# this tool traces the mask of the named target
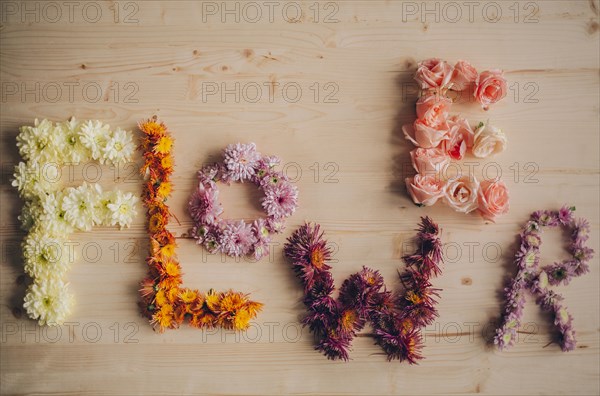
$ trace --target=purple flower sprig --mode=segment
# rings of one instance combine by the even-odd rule
[[[576,343],[572,317],[562,303],[563,297],[559,294],[547,288],[559,284],[569,284],[573,278],[589,272],[589,262],[593,256],[594,250],[584,245],[590,233],[589,223],[584,219],[575,219],[573,215],[574,207],[563,206],[559,211],[535,211],[520,233],[521,245],[514,258],[518,269],[517,275],[504,290],[505,300],[502,316],[502,324],[496,331],[494,342],[502,350],[507,349],[515,343],[517,336],[517,329],[520,324],[525,302],[525,292],[528,291],[536,297],[536,302],[544,310],[552,313],[554,317],[554,324],[559,334],[559,343],[563,351],[569,351],[575,348]],[[539,262],[542,227],[567,227],[571,239],[568,250],[572,258],[541,267]]]
[[[230,256],[238,257],[252,254],[256,260],[270,254],[271,233],[279,233],[284,229],[285,219],[294,213],[298,205],[298,190],[281,171],[274,170],[280,161],[277,157],[263,156],[257,151],[254,143],[244,144],[238,143],[228,145],[223,152],[224,162],[207,165],[198,172],[198,185],[191,195],[188,205],[188,209],[194,223],[191,233],[198,244],[203,244],[211,253],[222,252]],[[257,185],[264,193],[261,204],[266,213],[266,217],[255,220],[251,223],[247,223],[243,220],[234,220],[222,219],[223,208],[218,199],[218,183],[244,182],[249,181]]]
[[[421,351],[423,346],[422,342],[421,329],[432,322],[438,315],[436,305],[440,289],[433,288],[429,279],[441,273],[440,265],[443,261],[439,226],[428,217],[423,217],[415,239],[417,246],[415,253],[402,257],[407,266],[405,271],[399,275],[404,288],[403,292],[397,295],[393,305],[386,304],[385,296],[382,300],[381,309],[372,310],[372,320],[375,331],[376,344],[380,345],[386,352],[389,359],[407,360],[412,365],[422,358]]]
[[[420,329],[431,321],[438,314],[434,307],[437,290],[432,288],[428,280],[432,274],[438,274],[441,260],[441,243],[438,236],[440,228],[428,218],[423,218],[417,237],[417,253],[404,258],[409,268],[401,277],[406,290],[398,296],[385,289],[384,280],[378,271],[364,267],[343,282],[337,300],[332,297],[335,287],[329,264],[332,252],[318,225],[305,224],[293,233],[284,247],[284,255],[291,260],[294,271],[303,284],[305,296],[303,301],[309,312],[302,322],[318,337],[316,348],[331,359],[348,360],[352,340],[368,321],[374,327],[376,344],[382,347],[389,359],[407,360],[411,364],[422,358],[420,352],[422,345]]]

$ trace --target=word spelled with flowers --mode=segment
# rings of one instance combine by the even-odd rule
[[[416,238],[417,246],[416,252],[403,258],[408,268],[399,276],[405,288],[403,292],[396,294],[386,290],[383,278],[378,271],[365,267],[344,281],[337,300],[333,299],[334,281],[329,263],[332,252],[318,225],[305,224],[293,233],[284,247],[284,253],[292,262],[294,270],[303,283],[305,296],[303,301],[309,312],[303,321],[320,339],[315,349],[322,352],[330,359],[349,360],[348,351],[353,337],[370,321],[375,333],[375,343],[381,346],[390,360],[396,359],[414,364],[421,358],[422,341],[421,328],[430,323],[438,316],[435,306],[439,289],[432,289],[429,278],[440,273],[439,265],[442,261],[440,231],[437,225],[429,217],[423,218]]]
[[[450,91],[461,92],[472,90],[475,98],[485,110],[505,96],[506,92],[506,81],[499,70],[486,71],[479,73],[467,61],[460,61],[453,67],[444,61],[437,59],[430,59],[419,63],[415,78],[422,91],[421,95],[416,104],[417,119],[414,123],[404,125],[402,129],[405,137],[417,147],[411,151],[412,165],[418,174],[405,180],[408,192],[416,205],[423,206],[431,206],[440,200],[456,211],[466,213],[478,210],[484,218],[493,221],[496,216],[507,213],[509,209],[509,195],[505,184],[499,180],[487,180],[479,183],[473,175],[448,177],[447,170],[449,163],[453,160],[461,161],[468,152],[475,157],[484,158],[504,150],[507,143],[506,135],[499,129],[487,123],[480,122],[474,130],[466,119],[456,115],[448,115],[453,101],[447,96]]]
[[[534,212],[520,234],[521,246],[515,257],[515,262],[518,268],[518,273],[505,290],[505,303],[502,324],[496,331],[494,342],[501,349],[507,349],[515,343],[525,303],[525,294],[527,290],[536,297],[536,302],[546,311],[551,312],[554,318],[554,324],[559,334],[559,343],[563,351],[570,351],[574,349],[576,344],[575,333],[573,326],[573,319],[562,302],[563,297],[547,287],[562,284],[567,285],[573,278],[589,272],[588,262],[592,259],[594,251],[585,245],[588,238],[590,229],[588,221],[582,218],[575,219],[573,215],[574,207],[569,208],[565,206],[558,211],[538,211]],[[547,226],[553,228],[560,226],[566,229],[570,236],[568,251],[572,257],[563,261],[540,267],[540,252],[542,228]]]
[[[69,234],[75,231],[89,231],[97,225],[126,227],[130,225],[136,213],[137,197],[133,194],[120,191],[103,191],[99,184],[86,184],[65,188],[61,182],[61,168],[66,165],[75,165],[92,160],[117,166],[131,159],[135,149],[131,133],[118,128],[112,131],[109,125],[96,120],[80,121],[73,118],[69,121],[54,123],[45,119],[40,122],[36,119],[34,125],[21,127],[17,139],[17,146],[23,161],[16,166],[12,185],[16,187],[25,202],[20,217],[22,228],[28,233],[23,242],[24,270],[33,280],[27,291],[24,301],[24,306],[30,318],[38,320],[39,325],[55,325],[63,323],[71,311],[74,302],[65,279],[67,271],[75,258],[68,242]]]
[[[139,124],[139,128],[144,134],[141,146],[143,152],[144,162],[141,172],[147,179],[144,185],[142,199],[147,211],[150,242],[150,254],[146,260],[149,267],[149,275],[141,283],[141,300],[140,305],[142,314],[150,320],[152,325],[160,331],[177,328],[187,319],[191,326],[198,328],[222,327],[229,329],[244,330],[248,328],[250,319],[255,318],[263,304],[249,300],[248,295],[230,290],[225,292],[217,292],[211,289],[206,294],[194,289],[182,288],[182,272],[175,252],[176,246],[175,237],[167,228],[171,213],[166,201],[172,190],[171,177],[174,165],[172,153],[173,139],[165,124],[158,121],[156,116]]]
[[[222,252],[230,256],[238,257],[252,254],[256,260],[270,253],[271,234],[283,231],[285,219],[293,214],[297,208],[298,190],[281,171],[275,170],[275,166],[280,163],[279,157],[271,156],[263,156],[257,151],[255,143],[245,144],[229,144],[224,151],[224,161],[206,166],[198,172],[199,183],[189,199],[189,212],[195,224],[191,233],[198,243],[204,245],[211,253]],[[226,183],[250,181],[258,186],[264,193],[261,203],[268,217],[256,219],[250,225],[243,220],[228,220],[219,218],[223,211],[218,199],[218,191],[217,185],[218,181]]]

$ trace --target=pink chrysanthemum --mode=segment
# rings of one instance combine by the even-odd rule
[[[296,187],[286,182],[265,189],[265,196],[261,202],[268,215],[277,218],[281,218],[289,216],[295,212],[297,205],[298,192]]]
[[[251,179],[255,174],[261,155],[256,150],[256,145],[253,143],[245,144],[237,143],[228,145],[224,152],[224,161],[228,178],[233,181],[242,181]]]
[[[221,205],[218,201],[218,190],[214,189],[210,187],[206,187],[203,183],[199,183],[199,185],[190,198],[188,206],[189,212],[192,218],[196,222],[206,224],[212,224],[216,222],[217,217],[221,214],[223,210]]]
[[[253,245],[257,242],[250,224],[247,224],[242,220],[235,222],[227,222],[224,226],[219,239],[221,250],[226,254],[237,257],[248,254]]]

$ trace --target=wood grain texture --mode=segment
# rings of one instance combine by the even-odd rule
[[[84,2],[77,3],[71,22],[65,6],[59,19],[44,2],[3,2],[0,38],[2,180],[0,192],[0,234],[3,258],[0,268],[0,384],[2,394],[171,394],[194,393],[229,394],[599,394],[600,306],[598,257],[591,262],[591,273],[560,289],[575,319],[579,348],[565,355],[552,340],[549,319],[529,300],[518,344],[509,352],[500,353],[488,344],[501,306],[499,295],[504,277],[515,271],[511,261],[519,228],[533,210],[571,204],[592,223],[591,246],[599,252],[600,216],[599,64],[598,1],[521,1],[475,2],[472,18],[463,3],[388,1],[276,2],[272,22],[265,2],[257,2],[263,16],[253,23],[256,14],[242,2],[145,1],[123,2],[94,1],[83,15]],[[191,223],[185,207],[198,167],[215,159],[226,143],[254,140],[262,152],[281,156],[300,190],[301,207],[291,220],[272,257],[253,263],[208,255],[189,239],[181,238],[178,252],[185,274],[185,283],[194,287],[244,290],[266,306],[247,334],[186,328],[157,335],[137,313],[137,284],[145,274],[146,240],[143,215],[126,231],[104,228],[72,236],[82,247],[97,243],[102,254],[96,263],[82,258],[68,275],[77,301],[71,324],[57,329],[40,328],[20,310],[26,283],[19,254],[20,233],[16,217],[22,205],[9,182],[12,167],[18,160],[15,144],[17,128],[36,119],[95,118],[133,130],[137,121],[157,113],[175,133],[176,190],[169,203],[182,224],[171,225],[176,235],[184,235]],[[281,252],[281,243],[304,220],[320,222],[337,249],[333,271],[338,283],[365,264],[382,271],[390,288],[399,287],[396,274],[419,217],[428,214],[443,226],[447,257],[443,275],[433,283],[443,289],[439,320],[426,329],[425,360],[417,366],[387,362],[367,330],[354,340],[350,363],[330,362],[313,350],[312,336],[298,324],[304,313],[301,290]],[[511,193],[511,212],[493,224],[440,207],[420,209],[412,205],[401,182],[408,169],[409,144],[401,137],[398,126],[414,117],[415,91],[410,79],[417,61],[434,55],[452,61],[467,59],[480,69],[504,68],[511,88],[506,99],[486,114],[470,103],[454,106],[474,123],[488,118],[507,133],[510,147],[500,156],[474,164],[476,173],[501,171]],[[259,214],[254,191],[239,185],[222,191],[227,216],[251,218]],[[136,191],[140,181],[102,167],[101,184]],[[559,233],[545,235],[544,262],[564,256]],[[299,21],[287,22],[297,5],[303,12]],[[239,8],[239,15],[224,15],[222,7]],[[92,23],[95,8],[101,9],[101,19]],[[457,19],[452,4],[458,4],[462,15]],[[221,98],[222,87],[234,91],[240,89]],[[218,94],[206,93],[216,86]]]

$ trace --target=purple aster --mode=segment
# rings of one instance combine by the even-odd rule
[[[275,156],[263,156],[258,162],[256,169],[256,174],[257,182],[260,183],[261,179],[269,173],[271,173],[273,168],[280,163],[280,159]]]
[[[289,178],[280,171],[269,171],[260,179],[259,183],[261,187],[265,189],[274,187],[279,184],[285,183],[289,183]]]
[[[238,221],[230,221],[225,224],[220,234],[219,241],[222,251],[228,255],[238,257],[247,254],[256,242],[256,238],[252,231],[252,227],[250,224],[246,224],[242,219]]]
[[[575,260],[559,263],[555,263],[552,265],[543,267],[543,271],[548,274],[548,283],[553,286],[561,284],[568,285],[575,274],[574,273],[575,268],[578,266],[578,262]]]
[[[226,169],[227,178],[233,181],[239,181],[250,180],[255,173],[261,156],[256,150],[256,146],[254,143],[244,144],[239,143],[228,145],[224,151],[224,161]]]
[[[222,165],[215,163],[204,166],[198,173],[197,175],[200,183],[209,186],[214,187],[215,183],[219,180],[219,173],[222,173],[223,169],[222,170]]]
[[[206,187],[203,183],[199,183],[198,188],[193,192],[188,204],[189,212],[193,220],[197,223],[210,224],[214,224],[223,210],[221,205],[218,201],[218,190],[210,187]]]
[[[573,233],[572,237],[577,240],[581,242],[586,242],[589,237],[590,227],[589,222],[583,218],[579,218],[574,221],[573,226]]]
[[[583,245],[583,243],[579,240],[574,241],[569,247],[569,251],[573,256],[577,260],[581,262],[588,262],[593,258],[594,250],[588,247]]]
[[[403,330],[399,330],[395,326],[389,329],[379,328],[375,328],[375,344],[380,345],[387,355],[388,360],[398,360],[401,362],[406,360],[411,364],[416,364],[418,360],[422,359],[421,350],[423,345],[421,335],[417,329]]]
[[[573,216],[573,212],[575,209],[574,207],[570,207],[565,205],[565,206],[561,207],[557,214],[558,221],[559,221],[561,225],[567,225],[572,222]]]
[[[266,221],[267,227],[269,231],[269,232],[276,233],[281,233],[284,229],[285,231],[285,220],[281,219],[268,218]]]
[[[323,233],[320,229],[320,224],[311,225],[310,223],[306,223],[299,228],[288,238],[284,248],[284,253],[292,262],[295,265],[303,264],[312,266],[318,269],[329,270],[331,267],[327,265],[331,258],[332,252],[327,241],[323,237]]]
[[[265,188],[265,196],[262,200],[261,204],[269,216],[279,219],[289,216],[295,212],[297,205],[298,192],[296,187],[286,182],[284,183],[280,183],[269,188]]]
[[[267,221],[261,218],[260,218],[252,222],[252,229],[257,239],[257,240],[262,241],[269,242],[270,240],[270,236],[269,229],[267,223]]]
[[[260,260],[261,258],[266,256],[269,255],[270,251],[270,238],[266,238],[268,239],[257,240],[253,248],[253,255],[256,260]]]
[[[217,252],[221,249],[221,245],[220,244],[217,236],[215,230],[210,230],[206,236],[205,235],[204,241],[203,243],[206,249],[212,254],[216,253]]]
[[[191,232],[192,237],[195,239],[197,244],[203,244],[207,235],[209,231],[209,230],[208,226],[200,225],[201,226],[196,225],[192,227]]]
[[[351,338],[341,335],[330,335],[320,340],[318,344],[315,349],[322,352],[326,355],[328,359],[334,360],[339,359],[346,361],[349,359],[348,351],[350,347]]]
[[[541,238],[538,232],[536,231],[524,231],[520,233],[522,244],[522,245],[528,247],[535,249],[539,249],[541,245]]]
[[[340,303],[346,308],[351,308],[356,310],[362,318],[367,317],[367,313],[373,299],[373,294],[379,291],[383,285],[383,279],[379,272],[363,266],[361,271],[352,275],[344,281],[340,289]]]

